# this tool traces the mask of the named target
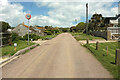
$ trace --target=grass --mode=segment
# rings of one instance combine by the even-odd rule
[[[115,51],[116,53],[116,49],[118,49],[118,42],[111,42],[107,43],[99,43],[99,50],[94,49],[96,48],[96,44],[92,43],[93,44],[87,44],[83,46],[87,47],[95,56],[102,64],[107,70],[111,72],[111,74],[115,77],[113,78],[118,78],[118,66],[115,65],[115,53],[116,55]],[[106,46],[108,46],[108,55],[107,57],[107,53]]]
[[[55,34],[43,36],[40,36],[40,39],[45,40],[47,38],[51,39],[55,37],[59,34],[61,33],[57,33]]]
[[[12,43],[16,43],[18,44],[16,48],[16,52],[15,53],[13,44],[11,46],[7,46],[0,48],[0,51],[2,48],[2,53],[0,53],[0,56],[12,56],[13,55],[18,51],[27,47],[28,47],[27,42],[28,41],[22,41],[20,40]],[[40,36],[40,40],[41,39],[45,40],[46,38],[50,38],[48,39],[53,38],[55,37],[59,34],[61,33],[57,33],[53,35]],[[32,44],[36,44],[31,42],[30,41],[30,45],[28,46],[34,45]]]
[[[14,45],[13,44],[10,46],[8,46],[2,47],[2,54],[0,54],[0,55],[4,56],[8,55],[6,56],[12,56],[13,55],[18,51],[32,45],[36,43],[29,42],[31,43],[28,45],[27,46],[27,41],[22,41],[20,40],[12,43],[17,43],[16,52],[14,50]]]
[[[104,38],[92,36],[93,35],[89,35],[82,33],[71,33],[74,37],[75,35],[75,37],[77,41],[82,40],[86,40],[87,39],[92,40],[101,39],[99,40],[104,40]]]

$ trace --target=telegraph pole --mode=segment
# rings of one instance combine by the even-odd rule
[[[120,0],[118,3],[118,15],[120,15]],[[120,27],[120,18],[118,18],[118,27]],[[120,34],[120,31],[119,32]]]
[[[88,3],[86,3],[86,35],[88,32]]]
[[[75,23],[77,24],[77,19],[75,19]]]

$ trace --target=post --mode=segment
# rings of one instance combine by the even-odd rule
[[[111,38],[111,31],[107,31],[107,40],[110,40]]]
[[[86,3],[86,35],[88,32],[88,3]]]
[[[75,19],[75,23],[77,26],[77,19]]]
[[[115,62],[116,65],[120,66],[120,49],[116,49],[116,53]]]
[[[28,21],[28,46],[29,44],[29,19]]]
[[[89,44],[89,39],[88,40],[87,38],[86,43]]]
[[[120,0],[118,3],[118,14],[120,14]],[[118,27],[120,27],[120,18],[118,18]]]
[[[99,42],[97,40],[96,45],[96,50],[100,49],[99,48]]]
[[[14,47],[15,53],[16,51],[16,47]]]
[[[31,19],[31,15],[30,14],[26,14],[25,16],[28,21],[28,46],[29,44],[29,20]]]
[[[14,43],[14,49],[16,53],[16,51],[17,43]]]

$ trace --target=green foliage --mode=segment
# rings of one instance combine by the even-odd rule
[[[77,31],[81,32],[85,29],[85,25],[87,25],[83,22],[79,22],[81,23],[77,24],[76,28],[76,32],[79,32]]]
[[[43,33],[46,33],[48,35],[52,35],[52,34],[51,30],[47,30]]]
[[[65,32],[69,32],[71,30],[68,28],[60,28],[60,31]]]
[[[70,32],[76,32],[76,26],[72,26],[70,29]]]
[[[17,41],[22,38],[20,36],[19,37],[17,33],[12,32],[11,36],[12,34],[12,41]]]
[[[82,33],[73,33],[71,34],[76,37],[74,38],[79,41],[80,40],[85,40],[89,39],[90,40],[102,39],[104,38],[98,37],[94,37],[96,36],[89,35]]]
[[[51,39],[55,37],[61,33],[55,33],[55,34],[43,36],[40,36],[40,39],[44,40],[49,39]]]
[[[0,27],[3,27],[1,28],[2,30],[2,32],[6,32],[7,30],[8,29],[12,27],[6,22],[1,22],[2,24],[2,26],[1,25]]]
[[[50,30],[54,27],[50,26],[45,26],[45,27],[46,30]]]
[[[2,53],[0,55],[3,56],[7,55],[11,56],[15,54],[16,52],[14,50],[14,45],[12,44],[13,45],[9,46],[2,47]],[[13,43],[17,43],[16,51],[17,50],[18,51],[25,48],[34,44],[36,44],[31,42],[30,41],[30,45],[29,44],[28,46],[26,41],[22,41],[18,40],[20,41],[13,41]]]
[[[40,38],[38,35],[34,34],[29,34],[29,39],[32,40],[30,39],[37,40]],[[28,35],[27,33],[24,37],[23,35],[23,39],[22,37],[21,40],[28,40]]]
[[[0,31],[2,31],[2,45],[5,45],[10,43],[10,42],[11,36],[10,38],[11,35],[7,30],[12,27],[6,22],[0,21],[1,25],[0,23]]]
[[[59,33],[60,32],[58,27],[46,26],[45,27],[46,30],[43,32],[46,33],[48,35],[53,35],[51,34]]]
[[[2,45],[4,45],[9,44],[10,40],[10,38],[8,37],[4,38],[2,38]]]
[[[7,32],[3,32],[1,39],[2,37],[2,45],[5,45],[10,43],[11,38],[11,34]]]
[[[92,43],[93,44],[86,44],[85,47],[87,47],[95,56],[102,64],[107,70],[111,72],[111,75],[112,73],[115,78],[119,77],[118,76],[118,72],[117,74],[118,70],[118,66],[116,65],[115,64],[115,57],[116,49],[120,48],[118,46],[118,42],[110,42],[108,43],[99,43],[99,50],[96,50],[96,44]],[[108,45],[108,55],[107,57],[107,52],[106,48]]]
[[[102,14],[93,14],[93,16],[92,16],[90,21],[89,19],[88,30],[89,31],[93,31],[106,29],[105,26],[104,21],[104,17],[103,19]]]

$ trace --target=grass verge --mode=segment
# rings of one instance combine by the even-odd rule
[[[110,73],[111,71],[111,74],[115,77],[113,78],[118,78],[118,67],[119,66],[115,65],[115,53],[117,48],[118,50],[118,42],[110,42],[108,43],[99,43],[99,50],[96,50],[96,44],[92,43],[93,44],[89,44],[83,45],[86,47],[90,50],[101,63]],[[107,57],[107,53],[106,46],[108,46],[108,55]]]
[[[35,44],[35,43],[30,42],[29,46],[28,44],[27,46],[27,41],[23,41],[19,40],[20,41],[16,41],[12,43],[17,43],[16,52],[14,50],[14,45],[13,44],[10,46],[8,46],[2,47],[2,54],[0,54],[0,55],[4,56],[8,55],[6,56],[12,56],[13,55],[18,51],[27,47]]]
[[[40,39],[44,40],[47,39],[51,39],[55,37],[61,33],[57,33],[55,34],[43,36],[40,36]]]
[[[77,41],[82,40],[86,40],[87,39],[92,40],[101,39],[99,40],[104,40],[104,38],[92,36],[93,35],[89,35],[82,33],[71,33],[74,37],[75,35],[75,37]]]

